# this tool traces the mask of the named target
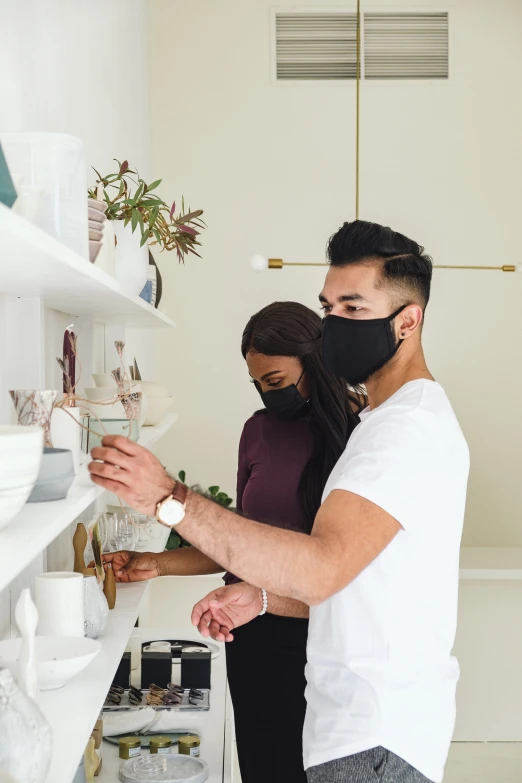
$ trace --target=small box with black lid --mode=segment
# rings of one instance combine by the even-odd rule
[[[201,646],[183,646],[181,654],[181,686],[186,690],[195,689],[210,690],[211,686],[211,652],[208,648]]]

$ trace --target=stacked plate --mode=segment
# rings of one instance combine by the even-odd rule
[[[10,426],[0,426],[0,530],[8,525],[16,516],[27,501],[35,485],[43,455],[43,430],[38,427]]]
[[[103,229],[103,224],[106,219],[105,212],[106,206],[105,202],[92,199],[88,199],[89,255],[89,260],[94,263],[102,247]]]

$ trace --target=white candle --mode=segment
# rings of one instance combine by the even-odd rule
[[[35,595],[39,618],[38,629],[38,635],[76,637],[84,637],[84,596],[83,575],[70,572],[51,572],[37,575],[35,579]]]

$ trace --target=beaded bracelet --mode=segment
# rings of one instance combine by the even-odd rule
[[[263,607],[261,612],[260,612],[259,616],[265,615],[267,613],[268,605],[268,601],[266,589],[262,588],[262,603]]]

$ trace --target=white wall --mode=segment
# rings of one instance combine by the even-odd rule
[[[165,195],[185,193],[193,206],[204,208],[209,230],[204,234],[203,260],[189,259],[183,269],[168,255],[158,256],[167,290],[164,303],[180,324],[175,336],[158,336],[155,352],[142,356],[148,372],[166,381],[176,396],[180,422],[165,443],[162,456],[171,469],[187,468],[190,479],[220,484],[233,492],[237,443],[243,422],[259,403],[239,353],[240,334],[250,314],[273,300],[294,299],[315,307],[323,278],[322,269],[289,269],[253,275],[246,261],[255,251],[289,260],[322,261],[326,239],[345,220],[354,218],[354,84],[276,84],[271,81],[271,0],[190,0],[150,0],[152,167],[155,176],[163,176]],[[522,107],[517,99],[522,71],[521,25],[522,5],[516,0],[499,0],[494,7],[482,0],[455,0],[434,5],[450,12],[450,77],[448,81],[363,82],[361,96],[361,217],[387,224],[421,241],[439,264],[490,264],[521,262],[515,226],[520,222]],[[522,374],[519,352],[522,277],[494,272],[436,271],[425,336],[429,367],[448,390],[472,449],[472,468],[465,540],[470,545],[522,545],[518,513],[522,499],[518,450],[522,429],[518,406]],[[434,9],[429,0],[368,2],[364,9]],[[316,1],[301,7],[331,8],[333,4]],[[279,0],[277,8],[292,8],[290,0]],[[337,6],[353,11],[354,1]]]

